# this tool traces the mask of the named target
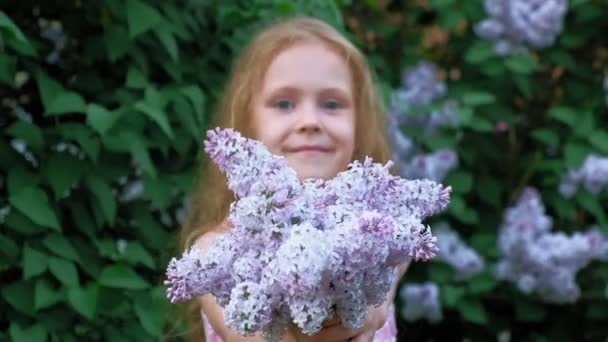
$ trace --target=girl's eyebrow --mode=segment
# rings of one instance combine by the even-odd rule
[[[269,95],[282,94],[298,94],[302,92],[301,88],[293,86],[280,86],[278,87],[269,89],[268,93]],[[350,89],[344,89],[341,87],[330,86],[330,87],[323,88],[317,93],[326,94],[330,94],[343,97],[350,98]]]

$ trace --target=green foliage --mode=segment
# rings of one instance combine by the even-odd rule
[[[484,16],[482,1],[445,0],[398,2],[389,6],[379,1],[291,1],[281,0],[193,1],[110,0],[106,1],[62,1],[54,3],[7,2],[0,11],[0,82],[3,138],[0,142],[1,183],[0,214],[0,266],[4,279],[0,288],[1,320],[5,329],[0,338],[16,341],[159,340],[167,324],[173,325],[162,283],[165,266],[174,252],[181,211],[195,173],[201,140],[234,56],[260,25],[270,19],[295,13],[319,16],[339,29],[367,54],[385,94],[399,85],[401,70],[421,59],[431,60],[444,69],[451,97],[460,100],[460,126],[421,140],[428,149],[455,147],[461,158],[460,166],[444,180],[454,188],[452,203],[442,218],[450,221],[489,264],[483,272],[465,283],[454,281],[454,270],[442,264],[414,265],[405,278],[439,282],[445,318],[440,330],[421,323],[410,323],[399,333],[406,339],[450,339],[491,340],[507,329],[515,340],[589,340],[606,335],[606,299],[600,299],[608,279],[607,265],[596,263],[580,275],[584,298],[574,306],[554,307],[517,292],[511,285],[497,282],[490,269],[500,255],[495,242],[503,210],[512,204],[525,185],[539,187],[558,230],[574,231],[596,222],[608,233],[606,193],[590,194],[580,190],[573,200],[565,200],[556,192],[560,177],[569,167],[578,167],[589,152],[608,154],[606,107],[601,82],[607,66],[605,14],[608,6],[602,1],[571,1],[566,27],[553,48],[499,58],[490,44],[475,37],[470,27]],[[59,26],[63,29],[57,42],[46,38],[41,32]],[[27,149],[20,154],[13,146],[21,141]],[[505,124],[506,131],[496,130],[497,124]]]

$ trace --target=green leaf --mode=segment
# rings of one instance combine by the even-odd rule
[[[179,60],[179,51],[177,43],[173,35],[166,25],[164,25],[155,29],[155,33],[165,48],[169,55],[173,61],[178,62]]]
[[[126,54],[129,49],[131,43],[129,39],[129,33],[125,28],[115,24],[110,26],[106,32],[104,37],[107,48],[110,61],[115,62]]]
[[[531,135],[534,139],[551,147],[555,147],[558,146],[559,142],[559,137],[555,131],[551,129],[545,128],[540,128],[542,129],[537,129],[533,131],[532,131]]]
[[[470,121],[468,126],[472,128],[474,130],[480,132],[490,132],[494,130],[494,126],[487,119],[477,116]]]
[[[6,236],[0,235],[0,256],[4,256],[0,258],[0,269],[5,269],[14,265],[17,261],[19,255],[20,249],[14,241]]]
[[[14,38],[21,41],[27,41],[27,39],[23,33],[17,25],[2,11],[0,11],[0,28],[6,29],[7,31],[11,33]]]
[[[131,154],[136,163],[142,168],[142,170],[152,177],[157,178],[157,172],[155,167],[149,154],[147,146],[147,141],[137,133],[131,130],[124,130],[120,132],[119,137],[128,147]]]
[[[464,287],[445,284],[441,286],[441,296],[440,296],[442,303],[448,307],[454,308],[464,295],[466,291]]]
[[[567,107],[554,107],[549,110],[548,115],[570,126],[576,126],[579,115],[576,111],[571,108]]]
[[[603,228],[608,228],[608,222],[605,213],[599,200],[597,195],[594,195],[586,191],[578,191],[576,195],[576,202],[580,205],[593,215],[598,221]]]
[[[462,101],[464,105],[475,106],[489,104],[495,103],[496,99],[494,95],[490,93],[481,91],[471,91],[465,93],[462,97]]]
[[[486,311],[483,305],[478,299],[470,297],[466,297],[458,302],[457,308],[464,319],[471,322],[479,324],[486,324],[488,320]]]
[[[449,207],[448,208],[448,212],[462,222],[468,224],[474,224],[478,222],[479,218],[477,212],[471,208],[467,207],[466,203],[461,196],[455,196],[451,198]]]
[[[143,1],[137,0],[127,0],[126,7],[127,20],[129,31],[129,37],[132,39],[154,27],[162,21],[162,16],[157,9]]]
[[[157,209],[164,209],[170,205],[171,197],[171,192],[172,188],[170,183],[166,179],[162,178],[144,177],[144,187],[146,196],[151,200],[151,204],[152,208]]]
[[[55,153],[52,154],[44,171],[44,174],[46,179],[53,189],[56,199],[61,199],[68,195],[69,191],[77,185],[85,171],[86,166],[82,161],[71,155],[66,153]]]
[[[40,189],[36,187],[27,187],[9,197],[10,204],[19,210],[37,224],[60,231],[61,229],[57,218],[49,203],[47,195]]]
[[[4,300],[17,310],[28,315],[33,315],[35,311],[34,308],[34,287],[32,281],[21,281],[2,286],[2,296]]]
[[[62,283],[69,288],[75,287],[79,285],[79,280],[78,273],[76,267],[72,261],[67,260],[59,258],[51,257],[49,259],[49,267],[52,274]]]
[[[598,130],[592,133],[588,136],[588,139],[592,146],[593,146],[603,153],[608,153],[608,132]]]
[[[109,287],[129,289],[135,290],[142,289],[149,287],[148,283],[136,273],[133,269],[121,264],[117,264],[108,266],[103,269],[98,279],[100,284]]]
[[[154,269],[155,267],[155,263],[154,259],[148,252],[139,242],[135,241],[130,241],[127,246],[124,252],[123,257],[132,264],[135,265],[138,263],[141,263],[149,268]]]
[[[564,152],[567,165],[570,168],[575,168],[581,165],[588,154],[591,150],[586,146],[575,142],[571,142],[566,144],[564,148]]]
[[[460,170],[460,171],[453,172],[445,179],[444,183],[452,186],[453,193],[458,194],[465,194],[471,191],[473,184],[473,178],[471,173],[464,171]]]
[[[11,210],[8,214],[5,219],[5,225],[15,231],[22,235],[28,236],[32,236],[48,230],[47,228],[38,225],[31,220],[19,211],[17,210]]]
[[[42,273],[47,269],[48,265],[48,256],[44,253],[40,252],[26,244],[23,250],[23,275],[24,279],[28,279],[34,276],[38,275]]]
[[[48,107],[45,107],[47,114],[57,114],[78,113],[82,113],[86,111],[86,104],[82,97],[78,93],[72,92],[63,92],[56,96],[50,103]]]
[[[488,271],[483,271],[478,274],[472,278],[468,281],[468,286],[469,292],[476,295],[488,292],[494,290],[498,284],[496,279],[492,272]]]
[[[27,328],[21,328],[17,322],[11,322],[9,329],[9,334],[13,342],[43,342],[47,341],[48,334],[46,329],[43,324],[37,323]]]
[[[94,194],[96,199],[100,206],[106,220],[112,226],[116,217],[117,207],[116,200],[115,196],[110,187],[103,179],[97,176],[93,175],[89,175],[86,179],[86,184],[90,191]]]
[[[446,283],[453,279],[454,273],[453,269],[448,265],[444,263],[432,263],[429,267],[428,271],[429,273],[429,279],[435,282],[440,283]]]
[[[97,131],[100,135],[104,135],[115,123],[123,114],[121,111],[109,111],[105,108],[95,103],[90,103],[86,109],[87,119],[87,124]]]
[[[479,40],[472,45],[467,51],[464,58],[468,63],[473,64],[479,64],[484,61],[496,55],[495,54],[493,44],[484,40]]]
[[[70,123],[61,124],[58,129],[62,136],[67,139],[72,139],[77,141],[84,151],[90,158],[92,161],[96,161],[99,152],[100,146],[99,140],[93,131],[88,126],[78,123],[72,122]]]
[[[469,125],[473,117],[474,112],[473,108],[467,107],[459,107],[457,111],[457,112],[459,119],[458,121],[463,125]]]
[[[44,108],[48,111],[52,103],[60,94],[65,93],[65,91],[62,85],[48,76],[44,71],[38,70],[35,75],[39,91],[42,101]]]
[[[169,124],[167,116],[165,112],[158,108],[154,107],[146,102],[141,101],[135,104],[134,108],[141,112],[145,114],[159,125],[159,126],[165,133],[169,137],[173,140],[173,133]]]
[[[538,66],[538,62],[530,55],[526,53],[519,53],[509,56],[505,61],[505,65],[512,71],[519,74],[529,74],[537,70]]]
[[[133,66],[130,66],[127,75],[126,86],[131,88],[140,89],[145,89],[148,85],[148,81],[146,75],[141,71],[137,68]]]
[[[52,287],[47,279],[39,279],[36,283],[34,294],[34,306],[36,310],[44,309],[54,305],[59,302],[63,299],[63,294]]]
[[[78,254],[72,245],[70,241],[63,236],[57,233],[51,233],[43,240],[43,244],[48,248],[48,250],[58,255],[70,260],[78,262],[79,258]]]
[[[17,62],[16,58],[12,56],[6,55],[0,53],[0,81],[12,87],[15,85],[15,80],[16,66]]]
[[[68,300],[71,306],[79,313],[85,317],[91,320],[94,318],[97,310],[98,299],[99,295],[99,286],[93,283],[84,288],[77,287],[73,288],[68,291]]]
[[[500,204],[501,188],[499,182],[492,178],[483,178],[477,181],[477,185],[475,188],[479,197],[485,202],[499,208]]]
[[[541,322],[545,320],[547,315],[546,309],[540,304],[526,301],[519,300],[515,302],[515,315],[517,320],[525,322]]]
[[[151,335],[155,337],[159,337],[162,336],[163,330],[163,325],[167,308],[167,300],[162,296],[161,296],[152,292],[148,294],[143,294],[137,297],[136,296],[134,308],[138,319],[146,331]]]
[[[38,126],[31,123],[19,120],[15,122],[6,129],[5,133],[16,138],[22,139],[26,142],[29,147],[36,151],[40,152],[44,146],[44,139],[42,131]]]

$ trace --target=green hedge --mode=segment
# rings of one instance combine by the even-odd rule
[[[232,59],[257,26],[271,18],[298,13],[319,16],[339,28],[369,56],[388,100],[391,91],[399,86],[401,70],[423,59],[435,62],[446,72],[450,97],[460,100],[460,125],[431,137],[418,137],[427,150],[454,147],[462,160],[445,181],[456,189],[450,210],[441,218],[448,220],[487,261],[486,270],[466,284],[451,282],[450,269],[439,263],[415,264],[403,282],[432,280],[440,284],[445,319],[436,327],[424,322],[407,323],[398,316],[400,336],[406,339],[441,338],[447,332],[450,339],[491,340],[508,330],[514,340],[548,341],[594,339],[607,335],[608,301],[603,295],[608,279],[606,264],[594,263],[579,274],[583,297],[574,305],[550,305],[520,293],[510,284],[494,280],[490,267],[499,257],[495,241],[503,212],[528,184],[541,190],[556,230],[572,231],[596,222],[608,233],[606,192],[594,195],[580,191],[573,200],[564,200],[558,193],[559,180],[569,167],[578,167],[589,152],[608,154],[608,119],[602,81],[607,68],[607,3],[600,1],[571,0],[565,28],[552,48],[506,57],[495,56],[489,43],[476,37],[471,26],[485,17],[482,1],[442,0],[397,2],[377,1],[216,1],[191,0],[157,2],[146,0],[66,1],[42,4],[28,0],[4,4],[0,13],[0,81],[2,138],[0,142],[0,225],[1,284],[0,297],[0,339],[17,341],[150,340],[161,338],[165,324],[174,317],[164,296],[163,275],[168,259],[174,255],[178,226],[197,168],[201,139]],[[510,127],[505,133],[493,129],[500,122]]]

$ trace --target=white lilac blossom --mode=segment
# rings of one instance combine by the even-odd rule
[[[455,278],[459,281],[467,280],[474,276],[483,270],[485,264],[483,259],[474,249],[470,247],[462,240],[457,231],[453,229],[444,221],[433,226],[433,231],[436,237],[439,250],[437,255],[434,260],[444,262],[452,266],[455,270]]]
[[[475,25],[474,32],[480,37],[494,42],[494,49],[498,55],[507,55],[532,49],[541,49],[553,45],[557,37],[561,33],[568,7],[567,0],[485,0],[485,7],[488,17]]]
[[[233,130],[209,130],[204,149],[227,177],[229,189],[233,191],[235,199],[230,208],[229,219],[233,227],[230,233],[220,237],[204,252],[197,248],[190,249],[179,259],[172,259],[167,269],[167,294],[173,303],[210,292],[223,307],[227,324],[241,334],[247,336],[261,331],[267,340],[278,340],[289,324],[294,323],[307,335],[320,330],[324,321],[336,313],[344,326],[353,329],[360,327],[365,319],[368,306],[382,305],[394,279],[396,266],[407,260],[430,260],[437,252],[436,239],[422,220],[445,209],[449,201],[450,188],[428,180],[405,180],[390,173],[391,162],[385,165],[373,163],[368,157],[364,162],[355,162],[331,180],[299,180],[294,170],[289,168],[285,158],[273,155],[259,142],[245,138]]]
[[[400,297],[404,304],[401,315],[404,319],[410,322],[421,319],[425,319],[432,323],[436,323],[442,320],[443,316],[439,296],[439,289],[436,283],[430,282],[419,284],[405,284],[400,291]]]
[[[581,184],[585,190],[591,193],[596,194],[602,191],[608,187],[608,157],[592,154],[587,156],[580,168],[575,170],[569,170],[561,179],[559,187],[560,192],[565,198],[569,198],[573,197]]]
[[[496,278],[512,281],[523,292],[527,294],[535,294],[545,301],[553,303],[571,303],[577,301],[580,295],[580,290],[576,282],[576,275],[578,271],[594,260],[606,260],[608,253],[608,242],[598,228],[594,227],[584,232],[576,232],[569,236],[561,232],[550,232],[552,223],[551,218],[545,214],[545,209],[538,191],[532,188],[527,188],[515,206],[507,209],[499,235],[499,247],[504,257],[496,265]]]

